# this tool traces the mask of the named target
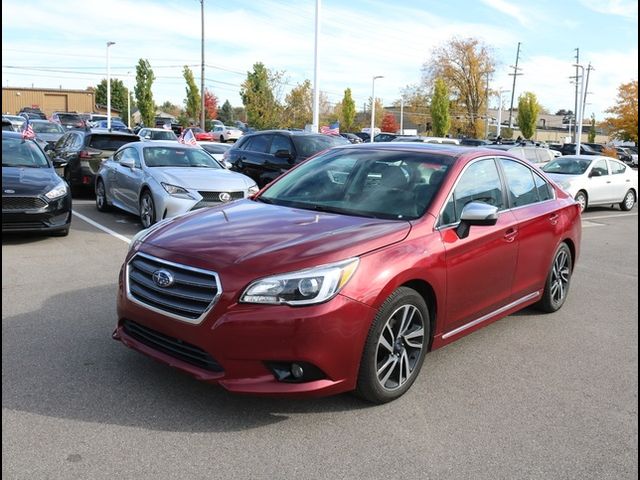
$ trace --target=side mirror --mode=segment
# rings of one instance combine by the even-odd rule
[[[222,162],[224,167],[227,169],[231,169],[233,165],[232,164],[231,162],[224,160]]]
[[[53,162],[54,168],[62,168],[66,167],[68,163],[67,161],[62,159],[57,158],[52,160]]]
[[[469,234],[470,228],[472,225],[477,226],[491,226],[496,224],[498,219],[498,208],[494,206],[481,202],[470,202],[462,209],[460,222],[456,230],[457,235],[461,239],[466,238]]]
[[[598,170],[594,170],[592,169],[589,174],[588,176],[591,177],[597,177],[601,176],[601,172]]]
[[[292,159],[293,161],[293,156],[289,150],[283,149],[275,152],[274,156],[277,158],[282,158],[287,160],[291,163]]]
[[[123,166],[132,169],[136,168],[135,167],[135,163],[132,159],[124,158],[122,159],[121,159],[119,163]]]

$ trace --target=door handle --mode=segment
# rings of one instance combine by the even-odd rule
[[[559,217],[559,215],[557,214],[552,214],[549,218],[550,223],[554,225],[556,225],[558,221]]]
[[[610,184],[612,182],[610,181],[606,181],[607,184]]]
[[[513,228],[511,228],[506,231],[504,235],[504,239],[505,241],[510,243],[514,241],[517,235],[518,231]]]

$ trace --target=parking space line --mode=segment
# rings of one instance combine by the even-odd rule
[[[103,231],[123,241],[128,244],[132,241],[129,238],[114,231],[108,228],[81,214],[76,212],[77,211],[72,211],[72,214],[76,216],[82,220]]]
[[[587,221],[596,219],[600,219],[613,218],[619,217],[634,216],[638,216],[638,213],[631,213],[629,214],[613,214],[597,216],[589,217],[583,217],[583,220],[587,220]]]

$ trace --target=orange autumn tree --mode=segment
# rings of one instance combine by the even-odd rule
[[[392,113],[386,112],[382,118],[381,127],[381,132],[388,132],[395,133],[399,128],[394,115]]]
[[[618,96],[616,101],[616,105],[605,111],[615,116],[605,118],[602,126],[609,131],[612,137],[625,141],[631,141],[637,144],[638,140],[638,81],[634,80],[629,83],[623,84],[618,87]]]

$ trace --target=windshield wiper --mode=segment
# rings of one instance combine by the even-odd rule
[[[253,199],[256,201],[258,201],[267,204],[273,204],[275,203],[271,200],[267,198],[261,196]]]
[[[376,215],[370,214],[358,211],[336,207],[331,207],[323,205],[309,205],[307,206],[301,206],[298,208],[314,210],[326,213],[333,213],[350,215],[368,218],[378,218]]]

